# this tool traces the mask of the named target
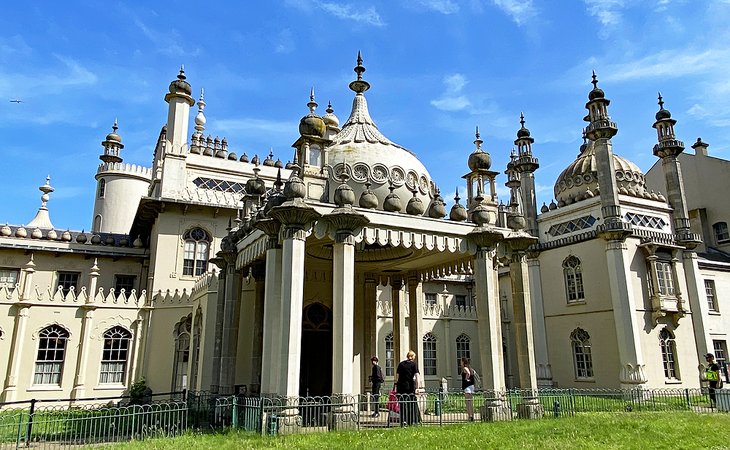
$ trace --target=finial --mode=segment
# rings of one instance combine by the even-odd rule
[[[116,117],[115,119],[112,128],[112,129],[115,134],[118,129],[118,122]]]
[[[476,145],[476,149],[477,151],[481,151],[481,145],[483,142],[484,141],[480,139],[480,135],[479,130],[477,125],[475,133],[475,139],[474,144]]]
[[[199,100],[200,101],[204,101],[204,88],[201,87],[200,95]]]
[[[364,92],[368,90],[370,86],[367,82],[363,80],[362,74],[366,71],[365,67],[362,64],[363,60],[360,51],[358,51],[357,61],[357,65],[354,69],[357,75],[357,79],[349,84],[350,89],[359,94]]]
[[[270,147],[269,159],[273,159],[273,149],[274,148]]]
[[[658,103],[660,107],[660,109],[664,110],[664,103],[663,98],[660,92],[658,92]]]
[[[315,94],[314,87],[311,87],[310,94],[310,100],[307,104],[307,106],[310,110],[310,114],[314,114],[314,112],[318,106],[318,104],[315,100]]]
[[[314,88],[312,85],[310,92],[310,101],[312,101],[312,103],[315,99],[315,95]]]
[[[475,137],[477,140],[480,139],[480,135],[478,125],[476,126]]]
[[[594,89],[597,89],[598,80],[594,69],[592,72],[592,79],[591,83],[594,85]]]
[[[456,204],[459,204],[460,197],[459,196],[459,191],[458,186],[455,191],[455,195],[454,199]]]
[[[520,123],[522,128],[524,128],[525,121],[524,118],[524,114],[522,111],[520,114]]]
[[[280,191],[283,184],[281,176],[281,168],[279,168],[277,172],[276,181],[275,179],[274,185],[277,191]]]
[[[186,78],[184,68],[184,64],[181,64],[180,70],[178,75],[177,78],[181,80],[185,80]]]
[[[326,111],[328,114],[332,114],[334,111],[332,107],[331,101],[328,101],[328,106],[326,110]]]

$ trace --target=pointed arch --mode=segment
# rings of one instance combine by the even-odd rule
[[[574,364],[575,375],[576,379],[593,379],[594,376],[592,364],[592,357],[590,335],[586,331],[581,328],[577,328],[570,334]]]
[[[659,340],[665,378],[677,380],[680,379],[679,368],[677,357],[676,343],[674,333],[665,327],[660,331]]]
[[[58,324],[54,324],[41,329],[38,333],[38,349],[35,364],[35,368],[33,385],[61,385],[65,355],[67,344],[70,334],[66,328]]]

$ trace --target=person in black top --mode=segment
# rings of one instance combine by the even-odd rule
[[[382,370],[378,363],[379,359],[376,355],[371,358],[372,368],[370,379],[372,387],[371,393],[373,398],[374,406],[373,405],[374,411],[371,417],[378,417],[379,413],[379,404],[380,390],[381,386],[384,381]]]
[[[709,385],[708,387],[708,391],[710,399],[710,404],[713,408],[716,404],[716,389],[721,388],[720,370],[718,364],[716,364],[714,360],[714,356],[711,352],[705,355],[705,358],[708,364],[705,370],[705,375]]]
[[[469,422],[474,420],[473,403],[473,395],[475,391],[475,382],[472,369],[468,358],[462,357],[461,362],[462,370],[461,368],[462,387],[465,397],[465,403]]]
[[[419,374],[419,370],[415,361],[416,355],[414,351],[409,350],[407,354],[407,359],[399,363],[396,372],[396,392],[398,395],[400,406],[400,420],[402,426],[411,425],[419,422],[418,406],[416,400],[416,374]]]

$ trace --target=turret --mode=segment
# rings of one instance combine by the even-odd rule
[[[660,93],[658,97],[659,110],[655,116],[656,120],[652,127],[657,130],[658,142],[653,149],[653,154],[661,159],[666,185],[668,201],[673,209],[673,220],[678,242],[691,249],[696,247],[701,241],[698,235],[690,232],[690,223],[687,210],[680,164],[676,157],[684,151],[684,145],[682,141],[676,139],[674,128],[676,120],[672,119],[670,111],[664,108],[664,102]]]
[[[517,132],[517,139],[513,142],[517,148],[517,156],[513,163],[514,170],[519,174],[520,188],[520,193],[522,209],[526,222],[526,231],[534,236],[538,235],[536,193],[534,173],[539,167],[539,160],[532,155],[532,145],[534,141],[525,125],[524,113],[520,113],[520,120],[521,127]]]
[[[124,148],[124,146],[121,141],[121,137],[117,133],[118,127],[116,118],[112,127],[112,132],[107,135],[105,140],[101,142],[104,149],[103,154],[99,157],[103,162],[114,163],[120,163],[123,161],[120,155],[120,150]]]
[[[489,217],[488,223],[495,224],[497,216],[497,203],[496,184],[495,180],[498,172],[490,170],[492,161],[490,154],[482,149],[483,142],[480,137],[478,126],[475,132],[475,149],[469,156],[468,161],[468,165],[470,172],[462,177],[467,181],[467,208],[470,219],[476,209],[482,210],[486,209],[487,212],[483,213],[484,217]]]
[[[314,200],[325,200],[327,175],[324,169],[328,162],[326,146],[331,142],[327,139],[328,131],[328,126],[324,119],[315,113],[318,105],[315,99],[315,90],[311,87],[308,105],[309,113],[302,117],[299,124],[299,132],[300,136],[292,146],[295,150],[295,159],[301,167],[300,175],[307,187],[307,197]],[[329,119],[330,127],[333,122]]]

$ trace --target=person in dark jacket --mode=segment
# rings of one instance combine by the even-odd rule
[[[710,399],[711,408],[716,406],[716,389],[721,388],[720,369],[718,365],[715,361],[713,353],[709,353],[704,356],[708,364],[705,370],[705,376],[708,381],[708,391]]]
[[[372,388],[371,392],[372,396],[372,400],[374,404],[373,408],[374,410],[372,417],[378,417],[380,412],[379,407],[379,402],[380,392],[381,386],[384,381],[384,379],[381,367],[378,364],[379,360],[377,356],[373,356],[371,359],[372,368],[371,373],[370,380]]]
[[[419,422],[419,417],[418,406],[416,400],[416,375],[420,373],[415,361],[416,355],[413,350],[409,350],[407,354],[406,360],[400,362],[396,371],[396,392],[398,395],[400,406],[400,420],[402,426],[412,425]]]

